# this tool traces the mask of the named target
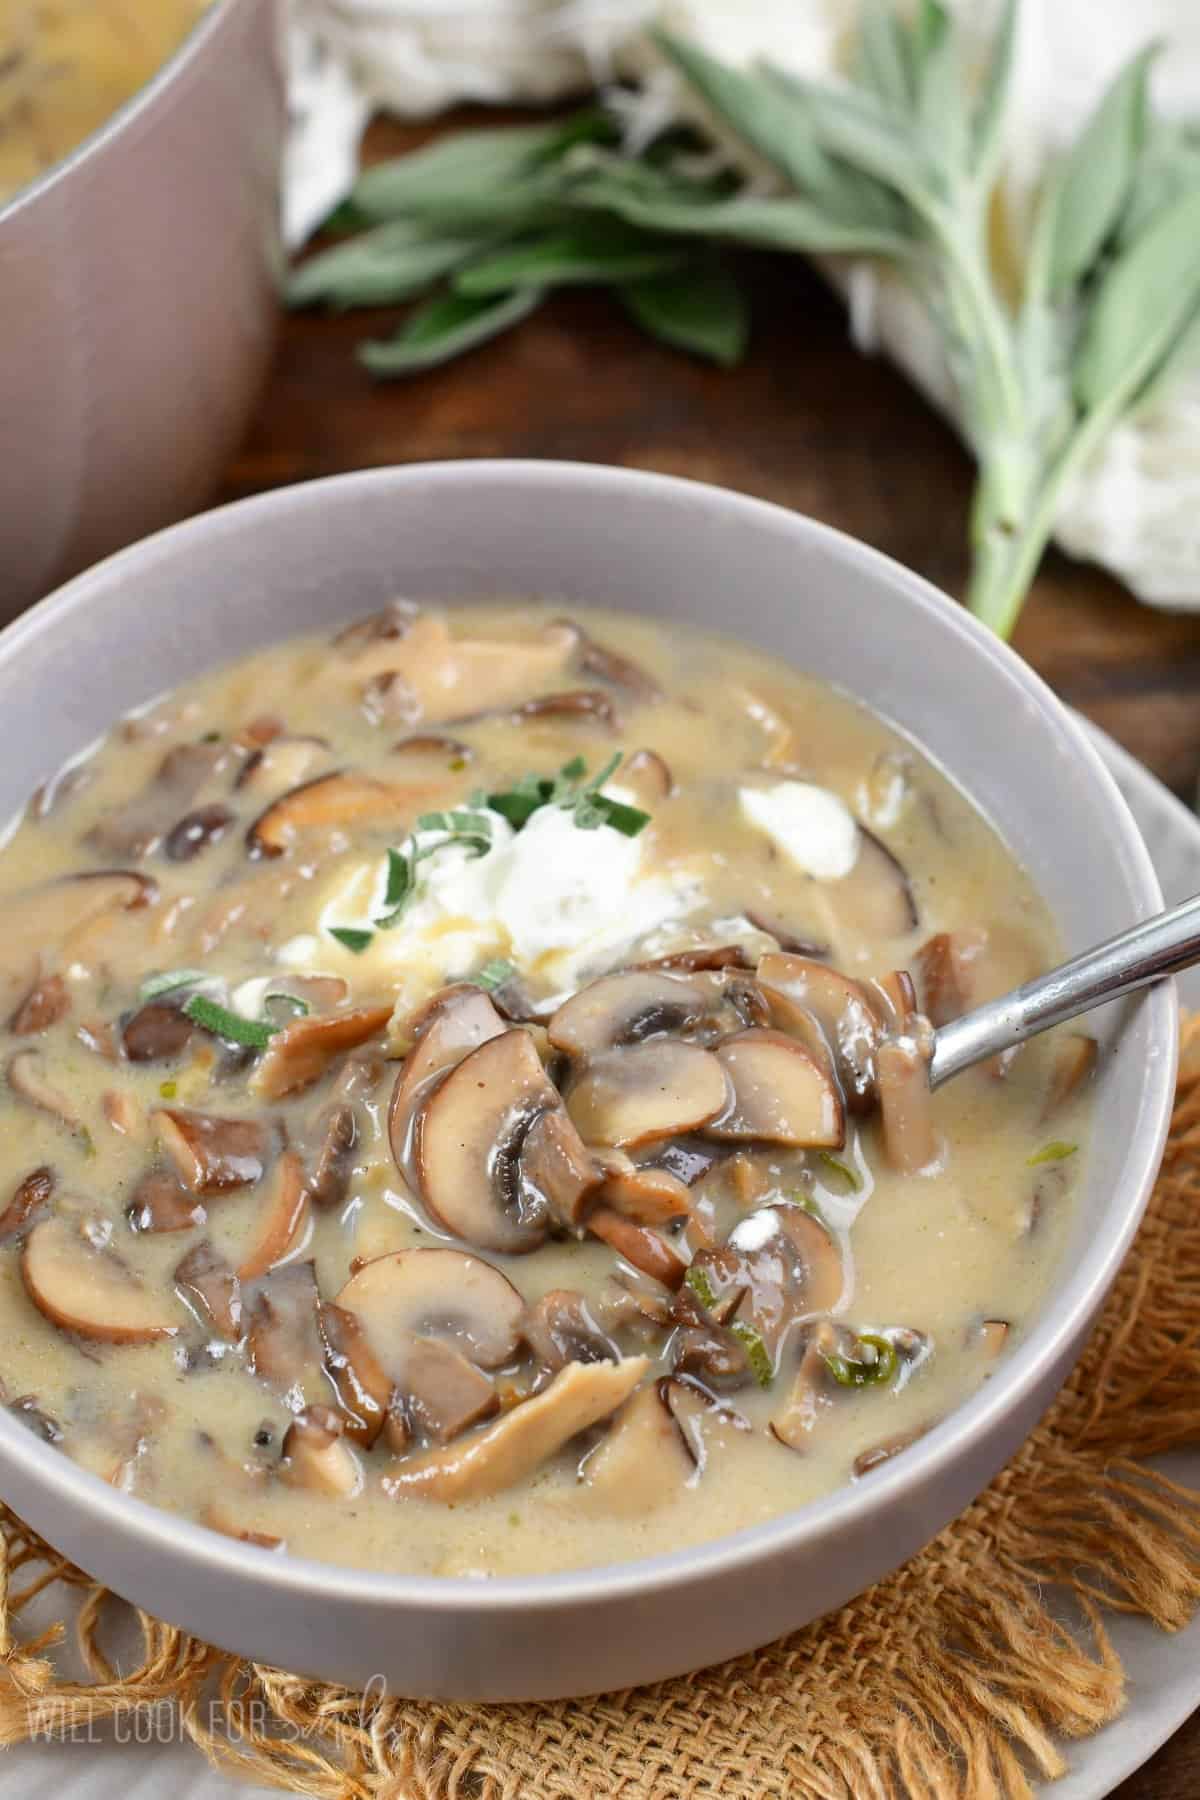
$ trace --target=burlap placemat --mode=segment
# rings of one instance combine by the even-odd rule
[[[0,1575],[0,1741],[12,1743],[154,1705],[174,1707],[180,1728],[221,1765],[259,1782],[327,1800],[826,1800],[1019,1800],[1068,1765],[1059,1740],[1093,1733],[1123,1708],[1124,1673],[1103,1626],[1105,1612],[1140,1613],[1167,1631],[1184,1625],[1200,1597],[1200,1496],[1145,1468],[1144,1458],[1200,1440],[1200,1020],[1189,1021],[1169,1146],[1147,1217],[1085,1355],[1047,1419],[975,1505],[899,1572],[840,1611],[760,1652],[690,1677],[589,1701],[484,1708],[380,1700],[240,1662],[142,1614],[144,1649],[137,1666],[118,1676],[102,1648],[100,1630],[111,1596],[61,1560],[12,1514],[1,1518],[5,1554]],[[20,1617],[34,1594],[57,1582],[84,1591],[78,1630],[92,1682],[69,1682],[54,1663],[62,1625],[31,1640]]]

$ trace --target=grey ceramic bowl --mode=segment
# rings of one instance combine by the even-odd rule
[[[1093,749],[1047,688],[1012,653],[921,580],[862,545],[801,517],[724,491],[644,474],[570,464],[474,462],[369,472],[280,491],[174,527],[82,576],[0,636],[0,703],[8,749],[0,769],[0,817],[16,808],[40,778],[103,731],[115,715],[184,677],[292,632],[331,629],[397,594],[444,597],[524,593],[605,604],[716,627],[850,688],[913,737],[971,793],[1033,873],[1074,951],[1157,909],[1162,897],[1132,817]],[[1030,1431],[1069,1370],[1134,1232],[1162,1152],[1174,1084],[1177,1019],[1173,991],[1163,987],[1096,1018],[1103,1044],[1095,1122],[1074,1234],[1056,1288],[1033,1330],[975,1397],[906,1452],[858,1483],[792,1513],[709,1545],[619,1567],[487,1582],[350,1571],[244,1546],[115,1492],[0,1412],[0,1495],[70,1557],[141,1606],[230,1650],[352,1685],[380,1676],[398,1693],[484,1699],[555,1697],[643,1682],[744,1652],[835,1607],[908,1558],[978,1493]]]
[[[271,352],[278,307],[273,276],[279,158],[284,118],[273,0],[218,0],[150,82],[69,157],[0,207],[0,619],[5,619],[81,566],[204,503],[243,433]]]

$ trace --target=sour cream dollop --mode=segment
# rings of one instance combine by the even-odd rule
[[[743,788],[739,790],[740,806],[745,819],[762,831],[791,862],[814,879],[838,880],[851,873],[859,852],[859,828],[853,815],[838,796],[817,785],[795,781],[785,781],[768,788]]]

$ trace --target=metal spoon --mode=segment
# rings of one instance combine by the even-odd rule
[[[964,1069],[1067,1020],[1200,962],[1200,896],[1196,896],[1094,947],[1052,971],[936,1030],[929,1072],[930,1086],[935,1088]]]

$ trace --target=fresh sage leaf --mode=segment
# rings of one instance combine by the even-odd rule
[[[906,257],[912,249],[912,239],[902,231],[872,224],[851,227],[828,215],[802,197],[712,196],[691,195],[680,185],[659,187],[657,191],[626,182],[610,170],[598,171],[572,195],[577,204],[603,208],[647,229],[807,254],[849,254]]]
[[[280,1028],[269,1023],[250,1020],[196,993],[189,999],[183,1009],[186,1016],[199,1026],[229,1041],[248,1048],[261,1049],[267,1046]]]
[[[712,263],[641,281],[622,284],[616,290],[624,306],[643,329],[662,342],[697,354],[727,368],[735,365],[745,354],[749,331],[749,312],[745,297],[733,276],[722,265]]]
[[[761,1387],[766,1388],[771,1385],[774,1375],[772,1360],[760,1333],[748,1324],[735,1319],[728,1328],[741,1344],[746,1353],[749,1367],[754,1378]]]
[[[1090,271],[1102,249],[1113,235],[1132,191],[1138,159],[1144,143],[1149,68],[1160,47],[1151,45],[1125,66],[1106,90],[1051,185],[1049,231],[1047,289],[1052,297],[1060,298]]]
[[[1115,262],[1103,279],[1084,323],[1072,378],[1077,402],[1084,411],[1129,403],[1139,393],[1190,326],[1200,301],[1200,186],[1172,203]]]
[[[369,947],[375,934],[369,929],[334,926],[328,927],[329,935],[354,954],[361,954]]]
[[[901,19],[888,0],[865,0],[860,21],[856,69],[859,84],[874,92],[885,103],[903,112],[912,106],[916,96],[913,42]]]
[[[677,268],[687,259],[687,247],[654,237],[623,221],[587,217],[534,239],[504,247],[462,269],[453,283],[458,293],[486,296],[532,287],[543,288],[566,285],[603,284],[649,277]]]
[[[542,301],[542,291],[531,287],[508,295],[477,297],[454,293],[431,300],[410,317],[391,340],[371,341],[359,347],[359,360],[375,376],[386,377],[412,373],[438,366],[510,329],[530,315]]]
[[[1015,55],[1019,5],[1017,0],[1004,0],[996,26],[987,66],[976,102],[972,124],[972,166],[977,181],[984,185],[989,184],[995,172],[1001,149]]]
[[[494,233],[482,236],[431,236],[427,227],[403,220],[385,223],[351,241],[311,257],[291,273],[285,288],[285,300],[295,308],[321,303],[339,309],[397,304],[420,295],[495,240]]]
[[[442,138],[420,150],[366,168],[356,183],[348,203],[361,215],[373,221],[412,215],[441,219],[479,213],[498,197],[508,211],[518,190],[526,202],[534,192],[523,179],[546,173],[549,164],[576,144],[588,141],[612,141],[616,134],[613,118],[604,110],[595,107],[566,120],[537,125],[470,130]],[[543,183],[538,192],[549,192],[549,184]]]
[[[969,131],[965,77],[959,34],[948,13],[939,7],[921,58],[917,84],[916,115],[919,132],[940,175],[942,188],[949,191],[968,163]]]
[[[138,1003],[143,1005],[165,994],[202,984],[211,979],[201,970],[183,968],[152,975],[142,981],[138,990]]]
[[[896,192],[925,217],[936,208],[937,198],[933,191],[927,159],[904,120],[884,109],[874,96],[862,90],[830,89],[773,67],[768,70],[775,85],[801,107],[822,149]]]

